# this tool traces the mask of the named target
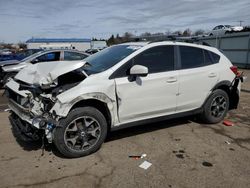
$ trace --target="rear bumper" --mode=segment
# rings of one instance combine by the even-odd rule
[[[240,96],[241,86],[241,82],[243,82],[243,78],[242,74],[238,74],[232,82],[230,88],[230,95],[229,93],[230,104],[229,108],[230,110],[233,109],[237,109],[239,102]]]

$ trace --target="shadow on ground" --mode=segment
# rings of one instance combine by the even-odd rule
[[[186,118],[181,118],[164,121],[156,122],[158,123],[145,124],[122,129],[120,130],[109,132],[108,134],[105,142],[108,142],[120,139],[129,137],[146,133],[152,132],[157,130],[166,129],[170,127],[177,126],[189,123],[191,119],[193,121],[194,117],[184,117]],[[53,144],[50,144],[45,140],[43,145],[42,139],[38,141],[28,142],[26,142],[20,139],[12,129],[12,132],[15,137],[16,141],[25,151],[40,150],[41,150],[41,155],[43,155],[43,152],[47,152],[51,152],[58,157],[62,158],[66,158],[64,156],[60,154],[60,153]],[[43,151],[43,149],[44,147],[44,151]]]

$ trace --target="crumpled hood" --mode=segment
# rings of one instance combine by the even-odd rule
[[[7,61],[2,61],[0,62],[0,66],[10,65],[15,64],[17,64],[21,62],[17,60],[5,60]]]
[[[46,62],[34,64],[35,65],[32,64],[26,67],[19,72],[15,77],[15,79],[17,79],[26,83],[36,85],[44,86],[52,84],[59,76],[67,73],[77,69],[81,67],[85,64],[85,61],[59,61],[55,62]]]

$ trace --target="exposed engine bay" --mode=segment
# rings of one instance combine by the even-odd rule
[[[50,144],[52,141],[52,131],[56,126],[60,117],[55,113],[51,113],[50,111],[54,105],[57,100],[57,96],[62,93],[72,88],[77,85],[84,80],[87,76],[80,67],[78,69],[71,71],[57,77],[54,81],[47,85],[29,84],[20,80],[16,78],[12,80],[8,83],[9,87],[6,88],[5,94],[9,99],[9,105],[12,111],[12,115],[10,117],[14,130],[20,134],[23,140],[39,140],[45,136]],[[18,94],[13,88],[17,89],[19,92]]]

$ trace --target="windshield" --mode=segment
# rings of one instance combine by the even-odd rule
[[[105,49],[93,55],[92,55],[85,59],[83,60],[87,62],[83,68],[86,73],[89,74],[98,73],[106,70],[110,68],[132,53],[138,49],[142,47],[143,46],[133,45],[116,45],[118,46],[113,46]]]
[[[42,53],[42,51],[38,51],[40,52],[34,53],[34,54],[27,57],[22,60],[21,62],[24,62],[28,60],[33,58]]]
[[[28,49],[26,50],[20,51],[15,54],[21,59],[21,60],[27,57],[32,55],[33,54],[38,52],[42,50],[38,49]]]

